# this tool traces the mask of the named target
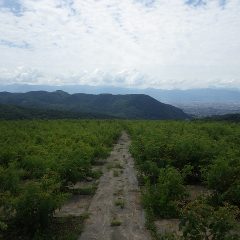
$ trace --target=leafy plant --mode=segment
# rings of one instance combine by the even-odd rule
[[[183,180],[181,174],[175,168],[171,167],[167,167],[166,169],[160,169],[158,181],[155,185],[151,185],[149,181],[147,185],[146,191],[143,196],[143,203],[145,208],[149,208],[153,210],[154,214],[161,217],[174,217],[178,216],[179,212],[179,205],[186,195],[186,191],[183,185]]]
[[[205,201],[201,199],[202,200],[197,200],[188,204],[184,209],[182,213],[180,228],[183,232],[183,239],[199,240],[201,239],[212,240],[239,239],[239,236],[233,233],[233,231],[237,224],[236,218],[239,212],[238,208],[230,205],[226,205],[221,207],[215,208],[211,206]]]
[[[240,163],[239,159],[231,159],[219,158],[210,165],[207,171],[206,176],[208,186],[213,189],[216,190],[216,194],[220,202],[227,201],[233,204],[240,206],[240,182],[239,178],[240,172]]]
[[[43,229],[47,227],[55,210],[61,206],[66,199],[67,195],[60,192],[60,185],[57,180],[57,179],[50,175],[45,175],[39,182],[33,181],[26,183],[22,190],[22,194],[18,197],[15,200],[14,206],[16,211],[15,220],[16,225],[21,226],[23,230],[30,234],[34,234],[38,229]]]

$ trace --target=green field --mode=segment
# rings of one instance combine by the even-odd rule
[[[1,205],[0,212],[0,226],[4,233],[4,238],[13,239],[20,235],[27,236],[31,239],[37,236],[39,231],[47,228],[51,222],[54,210],[60,207],[69,196],[70,194],[66,188],[69,184],[73,184],[78,181],[82,181],[88,177],[97,178],[100,173],[93,171],[92,167],[98,159],[106,158],[111,150],[113,144],[118,138],[121,131],[121,127],[119,123],[114,121],[89,121],[4,121],[0,122],[0,189],[1,193],[0,198]]]
[[[74,193],[69,190],[69,185],[89,179],[97,179],[102,174],[93,168],[107,157],[123,130],[127,131],[131,135],[132,143],[130,149],[135,161],[142,192],[142,204],[146,210],[147,220],[146,224],[155,239],[175,239],[179,237],[172,232],[161,234],[157,232],[156,221],[166,219],[179,219],[183,239],[240,239],[237,235],[240,201],[240,125],[235,123],[194,121],[158,121],[76,120],[35,120],[31,121],[0,121],[0,130],[0,238],[7,239],[77,239],[86,216],[75,218],[57,219],[53,217],[55,210],[61,207],[66,200]],[[191,189],[203,188],[207,194],[201,194],[191,198]]]
[[[165,234],[158,234],[154,222],[158,220],[169,219],[180,219],[180,226],[184,239],[238,239],[240,238],[234,230],[240,227],[236,220],[239,216],[240,196],[240,125],[221,122],[205,122],[201,121],[185,122],[157,121],[159,122],[131,122],[128,126],[130,132],[133,140],[131,148],[139,173],[139,181],[143,186],[143,203],[148,215],[148,226],[151,230],[153,235],[156,239],[174,239],[178,237],[167,233]],[[201,186],[204,194],[197,195],[196,191]],[[194,194],[196,196],[189,197]]]

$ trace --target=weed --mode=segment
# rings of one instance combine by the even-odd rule
[[[121,189],[117,190],[114,194],[114,196],[119,196],[123,194],[123,189]]]
[[[119,175],[119,171],[115,170],[113,172],[113,176],[116,177],[120,176]]]
[[[122,210],[124,208],[125,204],[125,203],[123,199],[119,199],[115,201],[115,206],[119,206]]]
[[[108,163],[106,167],[109,171],[110,170],[114,168],[114,164],[112,163]]]
[[[102,159],[94,159],[92,163],[92,165],[97,166],[101,166],[105,164],[106,164],[106,160]]]
[[[111,223],[111,225],[112,227],[119,226],[123,223],[121,221],[116,219],[117,218],[114,218]]]
[[[123,169],[123,167],[120,163],[116,163],[114,166],[114,168]]]
[[[103,172],[100,170],[93,170],[92,172],[92,176],[93,178],[98,179],[102,176]]]
[[[75,195],[94,195],[94,194],[96,191],[97,187],[96,185],[92,185],[92,186],[83,187],[81,188],[71,189],[71,193]]]

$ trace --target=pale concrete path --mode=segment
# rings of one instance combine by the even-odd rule
[[[97,191],[90,204],[88,211],[90,215],[89,219],[86,221],[84,230],[82,234],[79,238],[79,240],[150,240],[151,238],[144,225],[145,223],[144,212],[140,204],[140,194],[134,166],[134,161],[129,152],[130,140],[129,136],[124,131],[119,140],[115,145],[110,155],[107,160],[107,163],[102,176],[100,179]],[[120,226],[110,226],[115,223]],[[118,202],[121,206],[117,206]]]

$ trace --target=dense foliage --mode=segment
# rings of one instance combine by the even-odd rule
[[[193,235],[194,228],[191,221],[199,222],[198,218],[207,224],[205,228],[198,225],[195,230],[199,230],[199,236],[202,236],[204,230],[212,231],[211,236],[219,236],[225,225],[220,223],[218,227],[211,225],[216,220],[214,217],[227,212],[230,216],[223,217],[225,224],[229,224],[233,226],[232,222],[238,215],[232,216],[229,209],[234,209],[240,207],[240,150],[239,146],[240,140],[240,125],[232,123],[199,121],[185,122],[148,122],[138,121],[140,122],[129,123],[128,128],[133,140],[131,150],[139,170],[139,180],[144,185],[143,198],[143,203],[148,212],[151,216],[152,221],[159,218],[185,218],[185,222],[184,233],[185,239],[209,239],[204,237],[194,238],[188,236]],[[200,207],[199,202],[192,204],[190,199],[189,194],[186,190],[187,185],[203,185],[210,189],[212,193],[205,201],[202,205],[212,213],[212,218],[208,219],[208,214],[199,216],[196,213]],[[229,227],[225,232],[229,232],[233,228]],[[228,239],[224,238],[213,237],[213,239]],[[225,233],[221,236],[229,236]],[[228,203],[228,207],[224,206]]]
[[[214,121],[218,120],[216,121],[225,121],[236,122],[240,122],[240,114],[238,113],[233,114],[235,113],[231,114],[217,115],[216,115],[209,117],[206,118],[206,120],[207,120],[211,121],[210,120]]]
[[[203,199],[199,199],[189,203],[183,210],[181,222],[180,227],[182,230],[184,239],[201,240],[201,239],[210,240],[227,240],[225,239],[238,240],[239,238],[239,234],[231,232],[236,226],[236,219],[239,213],[238,207],[228,205],[217,207],[207,204],[207,201]]]
[[[239,239],[238,233],[235,229],[238,223],[240,202],[240,126],[236,123],[231,123],[207,121],[119,121],[107,120],[103,121],[93,120],[52,120],[38,121],[0,121],[0,238],[9,239],[16,239],[12,234],[25,237],[22,239],[37,239],[51,224],[55,210],[61,207],[70,194],[66,187],[79,181],[94,177],[98,175],[92,167],[98,159],[106,158],[120,133],[125,128],[132,137],[131,151],[135,159],[139,181],[142,186],[142,199],[143,205],[147,211],[148,226],[153,232],[155,227],[151,227],[155,220],[162,218],[177,218],[181,220],[180,226],[184,239],[222,239]],[[205,186],[211,194],[194,199],[190,199],[189,185]],[[176,239],[172,235],[170,239]]]
[[[24,120],[41,119],[115,119],[113,118],[115,117],[102,114],[95,113],[81,112],[77,112],[68,110],[60,110],[44,108],[24,107],[19,106],[15,105],[0,104],[0,119],[3,120],[21,120],[26,119]]]
[[[13,232],[19,235],[24,235],[25,238],[34,239],[36,235],[48,226],[52,218],[54,211],[61,206],[69,195],[66,191],[66,186],[89,177],[94,177],[95,174],[91,167],[95,160],[101,158],[106,158],[111,149],[113,143],[118,138],[121,131],[121,125],[115,121],[89,121],[4,121],[0,122],[0,205],[0,227],[2,232],[10,239]]]

